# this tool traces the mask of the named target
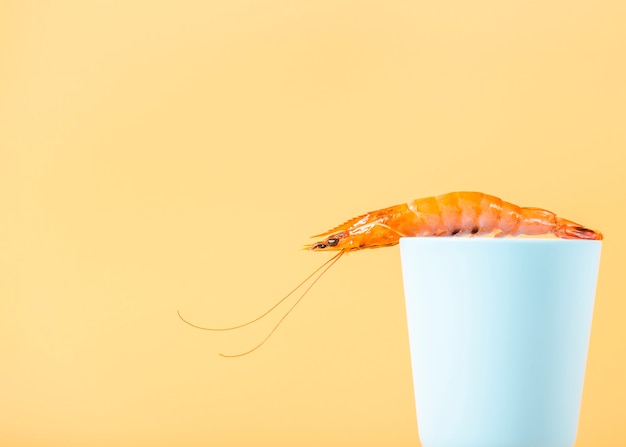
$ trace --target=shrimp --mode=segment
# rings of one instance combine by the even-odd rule
[[[352,219],[337,227],[312,237],[322,237],[327,236],[325,240],[309,245],[308,248],[314,251],[351,251],[369,248],[377,248],[396,245],[401,237],[468,236],[484,236],[491,235],[495,237],[526,235],[553,235],[559,238],[602,240],[602,234],[573,222],[559,217],[552,212],[539,208],[520,207],[493,196],[477,192],[454,192],[443,195],[419,199],[403,204],[371,212]]]
[[[526,235],[553,235],[559,238],[568,239],[602,240],[602,234],[571,221],[564,219],[545,209],[529,207],[521,207],[487,194],[476,192],[453,192],[442,195],[414,200],[410,202],[370,212],[352,219],[313,238],[325,237],[320,241],[306,245],[305,249],[313,251],[337,251],[335,255],[319,267],[297,286],[264,313],[252,320],[235,326],[220,328],[211,328],[195,325],[178,314],[183,321],[194,328],[210,331],[227,331],[241,328],[256,322],[268,315],[312,278],[312,281],[292,306],[286,311],[266,337],[258,344],[248,351],[233,355],[219,354],[225,357],[239,357],[251,353],[263,345],[321,277],[333,266],[344,253],[365,249],[386,247],[398,244],[401,237],[458,237],[462,236],[475,237],[487,236],[500,237]]]

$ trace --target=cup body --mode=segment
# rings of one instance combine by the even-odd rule
[[[402,238],[400,243],[415,397],[420,441],[426,447],[573,447],[576,436],[601,248],[601,241],[546,239]]]

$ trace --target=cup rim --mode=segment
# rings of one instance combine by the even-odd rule
[[[469,244],[578,244],[601,244],[603,240],[566,239],[562,239],[553,237],[504,237],[500,238],[492,237],[469,237],[447,236],[416,236],[412,237],[400,237],[400,244],[440,243]]]

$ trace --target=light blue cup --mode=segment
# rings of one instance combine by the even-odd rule
[[[576,436],[601,248],[601,241],[545,239],[452,238],[402,238],[400,244],[419,435],[423,447],[573,447]]]

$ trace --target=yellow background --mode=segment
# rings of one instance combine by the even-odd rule
[[[626,8],[621,1],[335,1],[239,0],[219,2],[3,1],[0,6],[0,444],[10,446],[224,446],[418,446],[398,248],[375,250],[345,256],[317,285],[262,349],[247,357],[224,360],[217,352],[239,352],[261,340],[280,315],[236,333],[209,333],[189,328],[177,318],[176,309],[198,324],[218,326],[239,323],[262,313],[329,256],[298,250],[310,237],[360,213],[417,198],[457,190],[482,190],[521,205],[544,207],[604,232],[605,236],[577,446],[626,446],[625,280],[626,56]]]

